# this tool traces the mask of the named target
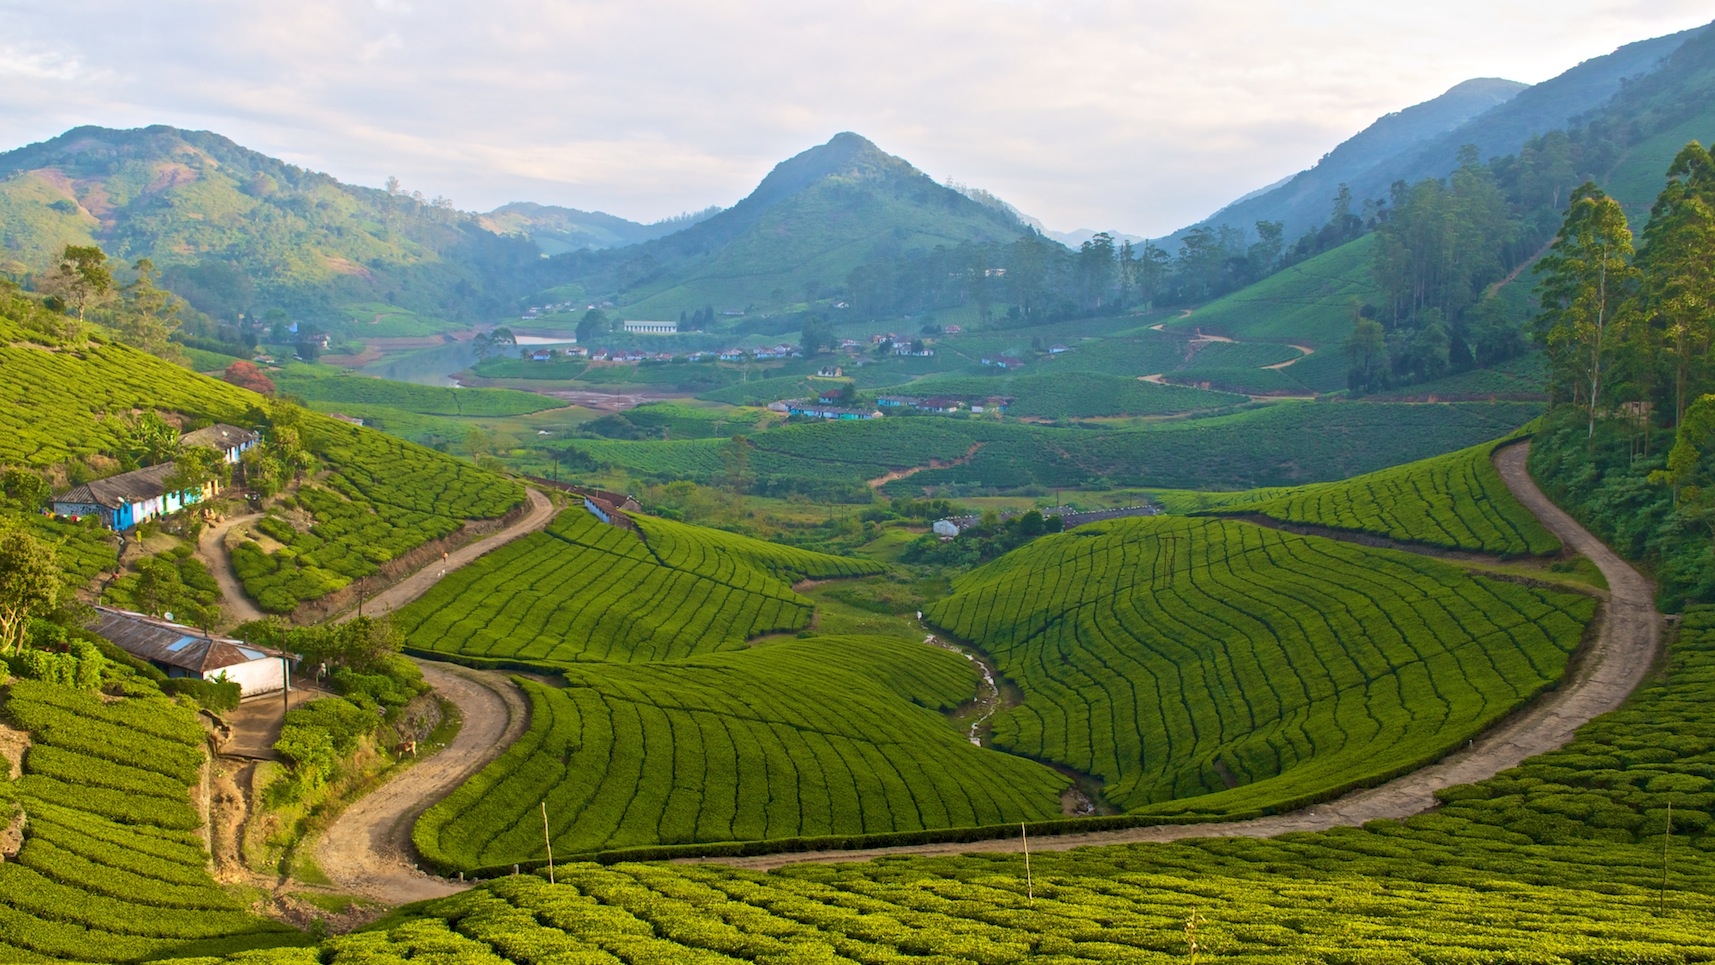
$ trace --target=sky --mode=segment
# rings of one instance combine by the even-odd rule
[[[1538,82],[1617,46],[1710,22],[1708,0],[1447,0],[1434,4],[1368,0],[860,0],[832,4],[813,0],[401,0],[0,0],[0,150],[46,139],[80,124],[132,127],[161,123],[220,132],[249,148],[371,187],[394,175],[408,188],[477,211],[520,200],[598,210],[645,222],[739,200],[779,161],[848,129],[936,177],[990,190],[1053,229],[1091,228],[1158,237],[1202,218],[1238,196],[1302,169],[1380,115],[1429,99],[1473,76]]]

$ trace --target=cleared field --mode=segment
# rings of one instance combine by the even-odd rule
[[[509,389],[442,387],[395,381],[354,374],[330,366],[308,365],[292,363],[272,377],[280,391],[312,402],[386,408],[431,415],[481,417],[524,415],[560,406],[560,401],[533,393]]]
[[[1109,802],[1126,810],[1171,815],[1238,815],[1291,806],[1385,779],[1433,760],[1560,678],[1595,605],[1586,597],[1480,578],[1438,561],[1226,521],[1161,518],[1111,521],[1044,538],[954,582],[955,595],[926,609],[927,620],[983,647],[1023,693],[1023,703],[993,718],[994,746],[1098,775]]]
[[[540,859],[544,853],[538,802],[547,801],[557,854],[585,853],[609,847],[863,833],[1004,823],[1059,815],[1059,794],[1070,782],[1045,766],[973,746],[937,712],[969,701],[980,683],[974,664],[954,654],[915,642],[876,637],[815,637],[739,652],[650,665],[582,666],[568,670],[564,690],[526,683],[532,703],[531,730],[491,766],[425,815],[414,832],[419,852],[440,865],[467,869]]]
[[[396,621],[412,647],[428,651],[499,660],[557,663],[591,660],[632,662],[678,658],[713,650],[742,648],[748,639],[764,633],[795,631],[808,625],[813,607],[789,585],[799,580],[880,572],[880,564],[819,554],[716,531],[639,516],[643,537],[605,524],[580,508],[563,512],[547,530],[516,541],[451,574],[426,595],[398,612]]]
[[[1230,505],[1214,511],[1264,515],[1287,522],[1374,534],[1401,541],[1511,556],[1546,554],[1560,549],[1560,543],[1513,496],[1494,468],[1491,457],[1498,444],[1491,442],[1430,459],[1359,476],[1345,481],[1300,488],[1256,503]]]
[[[206,738],[194,712],[165,698],[141,681],[132,686],[153,694],[111,701],[67,687],[30,680],[13,680],[3,708],[8,722],[31,733],[21,779],[0,785],[0,806],[21,809],[26,817],[21,851],[0,865],[0,955],[9,961],[129,961],[164,955],[200,942],[211,952],[287,942],[298,932],[255,916],[209,877],[198,812],[193,808],[189,789],[199,780]]]

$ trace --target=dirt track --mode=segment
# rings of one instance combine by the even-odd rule
[[[332,825],[316,845],[317,863],[339,889],[394,905],[458,892],[463,886],[416,871],[411,859],[410,833],[415,818],[501,754],[525,731],[529,721],[528,703],[504,673],[481,672],[439,661],[414,660],[437,693],[457,706],[464,724],[450,745],[352,804]],[[501,546],[545,527],[555,514],[552,502],[537,490],[526,489],[532,508],[523,519],[490,537],[453,551],[444,564],[431,564],[369,600],[371,614],[394,610],[428,591],[443,575]]]
[[[231,556],[225,545],[225,537],[234,526],[259,520],[263,514],[253,513],[226,519],[204,530],[198,542],[198,554],[208,566],[220,589],[226,615],[232,623],[241,623],[264,618],[264,614],[243,592],[232,565]]]
[[[1296,812],[1247,821],[1154,827],[1032,838],[1035,850],[1067,850],[1078,847],[1228,836],[1262,837],[1356,825],[1375,819],[1407,817],[1433,807],[1436,789],[1485,779],[1532,756],[1564,746],[1584,722],[1619,706],[1644,678],[1658,653],[1660,619],[1653,605],[1653,585],[1551,502],[1533,482],[1524,468],[1528,442],[1504,448],[1494,458],[1498,471],[1516,497],[1570,548],[1594,561],[1611,588],[1596,640],[1559,688],[1476,739],[1468,749],[1450,755],[1441,761],[1377,787]],[[793,863],[854,861],[895,854],[938,855],[1017,850],[1016,839],[856,850],[780,854],[704,861],[762,870]]]
[[[315,859],[339,890],[393,904],[445,896],[462,890],[462,885],[417,871],[411,861],[410,831],[418,815],[481,769],[521,736],[528,724],[528,707],[521,692],[502,674],[481,672],[439,662],[417,661],[436,693],[458,705],[465,723],[452,743],[429,759],[415,765],[379,789],[358,800],[341,815],[317,844]]]

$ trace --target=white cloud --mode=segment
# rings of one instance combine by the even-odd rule
[[[396,173],[410,186],[479,209],[518,198],[602,209],[645,220],[739,198],[778,160],[850,128],[932,173],[990,189],[1051,224],[1161,233],[1196,219],[1241,193],[1305,166],[1378,115],[1430,98],[1472,75],[1538,81],[1622,43],[1696,25],[1710,14],[1691,0],[1564,0],[1551,20],[1527,0],[1401,5],[1344,0],[1184,2],[1160,0],[880,0],[848,5],[779,0],[715,3],[686,0],[493,0],[479,5],[446,0],[316,0],[272,5],[170,0],[141,7],[112,0],[0,1],[9,36],[0,48],[0,146],[41,139],[73,125],[170,123],[214,129],[254,148],[370,185]]]

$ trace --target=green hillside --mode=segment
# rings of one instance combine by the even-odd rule
[[[861,575],[880,571],[878,564],[823,555],[712,530],[638,516],[643,536],[605,524],[579,507],[562,513],[547,530],[516,541],[449,575],[395,617],[410,646],[423,651],[494,660],[563,663],[582,660],[643,661],[677,658],[714,650],[741,648],[758,634],[795,631],[810,624],[811,603],[790,589],[797,580]]]
[[[613,847],[866,833],[999,824],[1057,816],[1067,779],[1039,764],[974,747],[937,712],[967,702],[979,684],[976,667],[955,653],[886,637],[817,637],[750,650],[641,665],[589,665],[566,671],[563,689],[526,684],[532,703],[531,730],[500,759],[424,815],[414,833],[419,852],[440,866],[467,869],[537,860],[544,854],[540,827],[532,823],[539,801],[547,801],[556,852],[565,856]]]
[[[1354,300],[1359,304],[1376,300],[1381,293],[1373,278],[1375,237],[1369,235],[1285,269],[1253,285],[1216,300],[1168,323],[1170,328],[1192,330],[1249,341],[1296,342],[1338,357],[1338,349],[1351,333]],[[1328,388],[1344,388],[1345,360],[1340,359],[1338,384]],[[1295,364],[1292,368],[1312,364],[1308,361]]]
[[[1413,405],[1361,403],[1283,403],[1223,416],[1109,431],[1057,428],[978,419],[892,418],[864,422],[790,425],[750,437],[746,468],[759,492],[816,491],[816,487],[849,486],[899,470],[922,470],[884,486],[884,492],[901,495],[932,491],[960,494],[1028,487],[1131,486],[1197,489],[1241,489],[1334,480],[1464,447],[1511,432],[1539,414],[1540,406],[1522,403]],[[646,477],[718,482],[730,479],[731,441],[711,439],[630,442],[579,439],[566,446],[598,464]]]
[[[370,409],[394,409],[423,414],[462,417],[487,417],[525,415],[561,406],[555,399],[533,393],[508,389],[440,387],[361,376],[330,366],[291,363],[270,376],[280,391],[308,402],[343,405],[357,416]]]
[[[609,255],[556,258],[549,264],[559,283],[576,280],[593,289],[618,288],[620,309],[628,318],[670,318],[710,306],[723,311],[766,311],[805,303],[844,286],[852,269],[883,252],[925,250],[972,241],[1005,243],[1026,231],[1015,215],[972,201],[855,134],[841,133],[827,143],[780,163],[752,194],[726,210],[673,235]]]
[[[456,532],[466,519],[499,518],[524,499],[520,486],[470,464],[378,432],[295,409],[268,409],[262,397],[96,336],[61,345],[36,330],[43,317],[32,301],[15,298],[0,306],[0,465],[23,466],[65,477],[75,473],[97,478],[116,472],[127,446],[125,417],[140,412],[169,412],[194,423],[219,421],[243,425],[295,420],[289,427],[316,464],[309,479],[273,506],[282,513],[262,522],[274,546],[253,539],[234,548],[234,562],[248,594],[269,612],[288,613],[301,602],[321,598],[426,542]],[[287,521],[285,510],[301,510]]]
[[[1371,534],[1401,541],[1511,556],[1544,554],[1558,550],[1561,544],[1512,495],[1491,462],[1495,443],[1486,443],[1456,452],[1332,483],[1291,490],[1271,498],[1227,506],[1218,511],[1263,515],[1286,522]]]
[[[1439,561],[1231,522],[1157,517],[1087,525],[1064,535],[1045,537],[955,581],[954,595],[925,609],[925,619],[982,648],[1022,691],[1022,703],[994,717],[994,746],[1097,775],[1110,802],[1126,810],[1171,815],[1240,815],[1298,806],[1419,767],[1479,732],[1561,677],[1595,605],[1584,597],[1474,577]]]
[[[525,965],[546,961],[675,961],[1050,962],[1058,964],[1188,961],[1193,938],[1201,957],[1255,965],[1324,961],[1423,963],[1690,962],[1715,957],[1705,920],[1715,877],[1710,845],[1710,743],[1715,731],[1715,608],[1688,610],[1661,679],[1644,686],[1624,707],[1583,727],[1572,744],[1481,783],[1448,789],[1438,810],[1400,821],[1268,838],[1232,837],[1030,854],[1028,876],[1021,849],[941,858],[893,856],[860,863],[794,865],[767,872],[697,864],[558,864],[555,886],[534,875],[499,877],[461,895],[420,905],[362,932],[328,939],[320,949],[284,949],[245,957],[253,965],[297,965],[416,956]]]
[[[94,669],[93,683],[106,683],[110,698],[65,684],[13,679],[0,709],[10,725],[28,732],[30,743],[19,778],[0,782],[0,799],[9,813],[22,812],[22,848],[0,865],[0,955],[11,961],[72,960],[94,962],[137,961],[194,947],[206,955],[264,945],[301,944],[308,938],[284,925],[253,916],[245,903],[208,876],[209,858],[191,792],[201,779],[206,737],[194,711],[167,698],[147,680],[117,664]]]
[[[0,217],[15,270],[41,270],[65,243],[96,244],[126,263],[148,256],[163,272],[167,286],[210,315],[231,322],[242,312],[260,320],[272,308],[325,329],[361,335],[371,326],[354,322],[345,305],[377,303],[469,325],[505,310],[527,286],[521,280],[538,262],[536,246],[521,237],[496,235],[467,215],[412,195],[351,186],[243,148],[216,134],[157,126],[130,131],[81,126],[48,141],[0,154]]]

